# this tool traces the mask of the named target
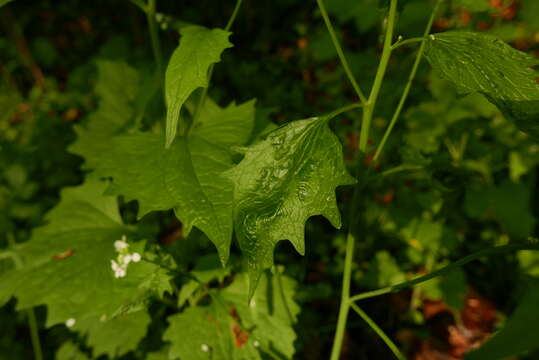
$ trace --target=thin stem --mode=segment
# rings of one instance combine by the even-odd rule
[[[156,12],[156,0],[148,0],[148,3],[146,7],[146,13],[150,34],[152,46],[152,49],[156,63],[157,72],[161,80],[162,79],[163,73],[163,61],[159,39],[157,26],[155,18]]]
[[[374,321],[360,308],[355,304],[351,302],[350,306],[371,328],[384,342],[389,348],[393,353],[397,359],[402,360],[406,360],[406,358],[398,348],[396,345]]]
[[[43,358],[38,330],[37,322],[33,308],[27,309],[27,314],[29,322],[31,338],[32,346],[35,360],[42,360]]]
[[[192,125],[198,122],[198,119],[200,115],[200,112],[204,105],[206,100],[209,87],[213,73],[214,67],[215,65],[211,64],[208,70],[208,82],[207,86],[202,89],[202,93],[200,97],[194,112]],[[243,0],[237,0],[235,7],[232,14],[227,22],[224,30],[228,32],[233,25],[241,7]],[[189,128],[186,128],[184,136],[189,132]]]
[[[440,269],[427,274],[405,282],[390,286],[356,295],[351,297],[349,301],[354,302],[378,296],[408,288],[446,274],[453,270],[481,257],[522,250],[539,250],[539,244],[532,242],[527,243],[499,246],[481,250],[475,253],[471,254]]]
[[[352,224],[355,222],[357,215],[357,204],[360,192],[367,183],[367,179],[370,173],[370,167],[362,178],[361,184],[355,185],[350,210],[349,226],[347,238],[345,261],[343,272],[342,288],[337,325],[330,360],[338,360],[340,356],[350,305],[350,296],[351,276],[355,243],[356,241]],[[363,119],[359,149],[361,153],[359,157],[360,162],[357,167],[357,171],[359,171],[362,157],[366,150],[369,128],[373,113],[374,106],[385,72],[391,51],[391,43],[395,21],[397,4],[397,0],[391,0],[386,37],[385,37],[383,54],[376,77],[374,86],[367,102],[362,99],[363,103]],[[327,26],[334,41],[335,46],[339,49],[334,32],[322,2],[322,0],[317,0]],[[345,66],[346,61],[342,55],[343,66]]]
[[[224,30],[228,32],[231,28],[234,23],[240,8],[241,8],[242,0],[237,0],[236,3],[235,7],[232,14],[227,23]]]
[[[353,256],[355,245],[355,238],[351,231],[349,231],[347,237],[345,263],[343,273],[343,283],[341,295],[341,300],[336,331],[330,360],[338,360],[340,356],[343,339],[346,326],[350,303],[348,299],[350,298],[351,273],[353,260]]]
[[[375,79],[373,85],[368,101],[368,106],[366,107],[363,119],[362,127],[360,135],[359,146],[360,151],[365,152],[367,145],[371,122],[380,90],[385,76],[392,51],[392,47],[391,47],[393,36],[398,0],[391,0],[387,21],[387,27],[383,47],[382,54]]]
[[[334,29],[324,5],[323,0],[317,0],[317,3],[326,26],[331,38],[336,51],[344,69],[347,76],[354,90],[362,103],[367,103],[367,98],[363,93],[356,80],[350,68],[343,51],[340,45],[338,40]]]
[[[398,105],[388,127],[385,132],[381,141],[377,148],[374,156],[372,161],[376,161],[379,157],[382,150],[386,143],[389,136],[392,131],[395,124],[400,115],[408,96],[414,79],[418,70],[425,48],[426,41],[422,41],[410,74],[406,85]],[[435,5],[428,22],[424,32],[424,39],[428,36],[431,30],[434,19],[439,8],[443,0],[438,0]]]
[[[128,0],[132,3],[145,13],[147,13],[147,8],[145,4],[140,0]]]
[[[392,50],[394,50],[400,47],[411,43],[422,42],[428,38],[424,37],[415,37],[409,39],[398,41],[394,44],[391,47]]]

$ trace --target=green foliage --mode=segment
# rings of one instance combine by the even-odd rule
[[[539,314],[537,311],[537,305],[539,301],[539,283],[535,280],[530,283],[528,288],[523,295],[519,305],[509,319],[505,322],[504,327],[500,330],[479,349],[469,354],[465,359],[476,360],[481,360],[485,359],[493,360],[502,359],[521,354],[525,352],[535,350],[539,345],[537,342],[537,334],[539,323]]]
[[[110,263],[115,257],[114,242],[124,235],[131,237],[132,232],[121,223],[114,198],[101,195],[106,185],[102,182],[90,181],[81,186],[64,190],[60,204],[47,214],[48,224],[35,231],[32,240],[14,254],[23,267],[1,275],[2,286],[0,290],[0,299],[13,294],[18,300],[17,309],[24,309],[39,305],[47,305],[48,309],[47,323],[49,326],[72,319],[81,321],[89,317],[108,318],[133,311],[143,306],[150,296],[159,295],[170,289],[168,284],[169,276],[157,266],[144,262],[132,264],[125,278],[115,279]],[[143,252],[145,245],[141,242],[133,244],[135,251]]]
[[[238,241],[242,250],[247,256],[250,284],[250,292],[252,296],[263,269],[273,266],[273,253],[275,245],[281,240],[288,239],[300,254],[305,253],[304,236],[304,226],[308,218],[315,215],[322,215],[328,219],[334,227],[340,228],[341,221],[334,190],[337,186],[353,184],[355,181],[347,172],[342,159],[342,150],[340,142],[328,127],[328,123],[337,113],[292,122],[270,133],[266,139],[248,148],[242,161],[225,175],[234,182],[234,224]]]
[[[267,274],[262,277],[258,289],[250,301],[246,302],[248,283],[248,277],[240,273],[228,287],[212,295],[211,305],[189,307],[184,312],[168,317],[170,325],[164,335],[164,339],[171,342],[169,357],[171,359],[190,357],[197,359],[217,358],[222,359],[263,359],[262,354],[277,354],[286,358],[291,358],[294,352],[294,342],[295,336],[292,326],[300,309],[289,297],[294,295],[295,282],[289,278]]]
[[[539,114],[539,84],[535,81],[539,74],[531,67],[539,64],[538,60],[526,54],[516,50],[494,36],[484,34],[468,32],[446,32],[433,35],[427,40],[426,56],[429,62],[442,76],[455,84],[460,92],[464,94],[478,92],[484,95],[520,128],[535,138],[539,138],[539,126],[536,121]]]
[[[165,87],[167,106],[166,147],[168,148],[172,143],[176,134],[178,122],[181,115],[180,111],[183,105],[191,93],[198,88],[203,87],[207,87],[209,83],[208,75],[210,67],[214,63],[219,62],[221,53],[232,45],[228,40],[230,33],[220,29],[214,29],[210,30],[200,26],[190,26],[181,29],[182,38],[179,46],[172,55],[166,71]]]
[[[52,9],[46,1],[16,2],[1,10],[0,63],[0,268],[0,359],[165,359],[290,359],[389,358],[388,350],[398,358],[454,357],[480,345],[477,339],[492,338],[468,358],[536,357],[538,248],[536,239],[537,217],[539,83],[533,44],[537,43],[537,1],[504,2],[457,0],[325,0],[317,8],[289,0],[251,4],[224,2],[181,4],[165,0],[136,0],[96,8],[93,3],[62,3]],[[375,331],[364,331],[353,310]],[[296,251],[284,246],[275,251],[282,239],[290,241]],[[407,289],[375,301],[360,300]],[[433,69],[419,66],[424,54]],[[112,21],[103,12],[123,14]],[[350,69],[338,65],[346,55]],[[377,333],[383,341],[370,341]]]

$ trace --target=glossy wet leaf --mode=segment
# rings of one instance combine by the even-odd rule
[[[505,323],[503,327],[490,339],[477,350],[466,356],[466,360],[493,360],[504,359],[531,351],[539,348],[539,343],[537,340],[537,335],[539,331],[539,312],[536,310],[539,303],[539,282],[535,280],[531,282],[520,303],[514,312]]]
[[[116,258],[114,242],[126,234],[128,241],[132,234],[120,221],[115,198],[101,196],[107,184],[93,180],[74,188],[66,188],[62,194],[62,202],[47,215],[48,224],[36,230],[30,241],[16,251],[24,266],[21,270],[12,271],[0,276],[0,298],[12,295],[17,297],[17,309],[24,309],[40,305],[47,305],[47,325],[52,325],[65,322],[69,318],[80,320],[89,317],[101,317],[108,318],[144,307],[148,297],[170,290],[169,283],[169,276],[155,265],[144,262],[130,264],[126,278],[115,279],[111,266],[111,260]],[[144,242],[132,243],[133,251],[143,252]]]
[[[437,70],[442,77],[454,83],[462,94],[478,92],[485,96],[502,111],[507,118],[513,121],[522,130],[535,138],[539,138],[539,84],[536,80],[539,75],[532,67],[538,65],[539,61],[531,56],[517,50],[490,34],[456,31],[452,31],[431,35],[428,40],[425,54],[432,67]]]
[[[294,121],[270,133],[266,139],[248,148],[242,161],[224,175],[234,181],[234,224],[237,238],[242,251],[247,258],[249,272],[251,280],[250,287],[253,292],[261,272],[273,265],[273,253],[275,245],[282,240],[289,240],[300,254],[304,254],[304,226],[309,217],[322,214],[338,229],[342,224],[336,201],[335,191],[336,187],[356,182],[347,172],[343,162],[342,147],[338,139],[328,126],[328,120],[336,114],[332,114],[323,117]]]
[[[300,308],[292,301],[296,282],[282,275],[282,290],[285,296],[281,296],[277,277],[265,274],[261,280],[259,288],[250,303],[246,302],[248,278],[245,274],[238,274],[231,285],[215,294],[209,306],[188,307],[185,311],[167,318],[170,324],[164,335],[164,340],[171,342],[169,359],[188,358],[195,360],[219,359],[224,360],[248,360],[265,359],[262,355],[270,350],[274,353],[288,359],[293,357],[295,334],[292,327]]]
[[[220,29],[209,29],[199,26],[189,26],[181,29],[181,39],[180,44],[177,49],[173,52],[166,71],[165,78],[165,90],[167,106],[166,135],[166,146],[169,147],[172,143],[176,134],[181,108],[191,93],[198,88],[208,86],[208,71],[211,65],[220,61],[221,53],[226,49],[233,46],[228,40],[230,33]]]

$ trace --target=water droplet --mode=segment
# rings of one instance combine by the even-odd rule
[[[271,145],[275,146],[279,146],[283,144],[284,143],[286,139],[286,134],[284,133],[280,133],[282,134],[275,134],[270,137],[270,141]]]

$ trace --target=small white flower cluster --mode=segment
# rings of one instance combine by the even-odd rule
[[[127,268],[130,262],[138,262],[141,260],[141,256],[138,252],[129,253],[129,245],[127,242],[126,237],[124,234],[121,239],[114,242],[114,246],[118,255],[116,260],[111,260],[111,267],[114,272],[115,277],[117,278],[126,277]]]

